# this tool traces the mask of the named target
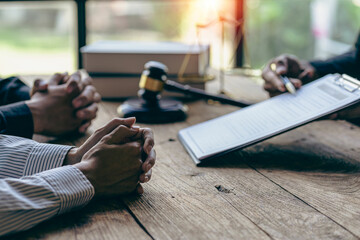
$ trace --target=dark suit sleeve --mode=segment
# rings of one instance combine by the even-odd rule
[[[0,79],[0,105],[4,105],[13,103],[30,99],[30,88],[22,82],[19,78],[15,77],[12,77],[4,79]]]
[[[32,138],[33,132],[33,120],[31,112],[27,105],[23,102],[17,102],[19,103],[7,104],[9,105],[0,106],[0,133],[3,134],[12,135],[21,137]]]
[[[334,57],[327,60],[321,61],[311,61],[310,64],[316,69],[317,73],[320,77],[330,73],[338,73],[342,74],[344,73],[356,78],[360,79],[360,33],[357,40],[355,45],[355,49],[339,56]]]
[[[22,81],[15,77],[0,80],[0,106],[0,127],[0,133],[3,134],[11,135],[29,138],[32,138],[33,132],[33,119],[30,110],[24,101],[30,99],[29,92],[29,87],[25,85]]]
[[[338,73],[342,74],[344,73],[356,78],[360,79],[360,61],[357,60],[356,55],[357,52],[354,50],[333,58],[323,61],[311,61],[310,64],[315,68],[317,73],[320,77],[330,73]]]

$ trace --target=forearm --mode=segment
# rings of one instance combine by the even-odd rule
[[[28,229],[54,216],[85,205],[94,197],[94,188],[82,173],[76,167],[70,166],[66,166],[39,173],[35,175],[24,177],[19,179],[11,178],[7,178],[0,180],[0,236]]]

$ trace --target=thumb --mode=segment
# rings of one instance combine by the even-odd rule
[[[122,125],[121,125],[115,129],[109,134],[106,136],[109,136],[106,141],[107,144],[123,144],[131,141],[131,138],[137,135],[140,130],[139,128],[130,128],[126,126]]]
[[[298,79],[293,78],[289,78],[289,79],[296,89],[298,89],[302,87],[302,81]]]
[[[48,88],[48,84],[42,79],[36,79],[34,82],[34,84],[31,90],[30,95],[31,96],[32,96],[37,92],[46,92]]]
[[[87,151],[95,145],[105,136],[110,133],[120,125],[124,125],[128,127],[132,127],[136,120],[137,119],[133,117],[131,118],[115,118],[113,119],[104,126],[100,128],[88,138],[84,144],[80,147],[78,152],[82,155],[86,153]]]
[[[131,127],[135,124],[136,120],[136,119],[135,117],[132,117],[128,118],[122,119],[122,123],[121,124],[126,126],[130,128]]]
[[[81,92],[81,91],[77,82],[71,79],[72,80],[69,80],[66,84],[66,91],[68,95],[69,93],[69,95],[74,97],[79,95]]]
[[[60,84],[67,75],[67,73],[62,73],[64,74],[58,73],[55,74],[49,79],[48,84],[51,85],[55,86]]]
[[[276,74],[279,75],[283,75],[287,73],[287,67],[283,65],[277,65],[276,70]]]
[[[135,122],[136,120],[135,116],[130,118],[115,118],[101,128],[100,128],[94,133],[92,137],[95,136],[98,138],[98,141],[103,137],[108,134],[112,132],[113,130],[122,125],[127,126],[125,127],[131,128]]]
[[[67,78],[66,77],[66,82],[75,82],[80,92],[83,91],[85,86],[84,85],[81,79],[81,76],[79,72],[78,71],[74,73]]]

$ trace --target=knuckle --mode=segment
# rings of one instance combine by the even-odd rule
[[[102,127],[97,129],[96,129],[94,133],[95,134],[100,134],[104,131],[104,127]]]
[[[68,85],[73,87],[77,87],[79,85],[72,79],[70,80],[69,81]]]
[[[132,149],[133,147],[134,151],[140,151],[141,149],[141,144],[138,142],[132,142],[134,143],[130,143],[132,144]]]
[[[90,115],[91,115],[91,111],[88,109],[84,109],[80,112],[82,112],[82,114],[86,117]]]
[[[83,102],[86,101],[87,101],[87,97],[86,96],[82,94],[82,95],[79,96],[78,99]]]
[[[134,161],[135,167],[137,169],[141,169],[143,162],[142,163],[141,159],[136,160],[138,161]]]
[[[131,142],[133,143],[129,143],[129,150],[131,153],[131,154],[136,156],[140,155],[141,151],[141,144],[137,142]]]
[[[94,95],[94,91],[91,87],[90,85],[86,85],[83,90],[84,95],[90,96],[91,94],[91,96]]]
[[[104,136],[101,140],[102,143],[109,142],[111,140],[111,136],[109,135],[105,135],[107,136]]]
[[[153,166],[154,166],[156,161],[155,162],[155,158],[151,158],[147,161]]]
[[[115,118],[111,120],[111,123],[115,125],[120,125],[122,123],[123,119],[119,118]]]
[[[88,84],[92,84],[93,83],[93,79],[90,77],[86,77],[85,80]]]
[[[85,87],[94,94],[96,93],[96,89],[93,85],[89,85]]]
[[[148,128],[144,128],[144,130],[143,130],[146,136],[147,135],[148,135],[152,137],[154,136],[154,133],[152,129]]]
[[[121,124],[118,128],[117,132],[122,132],[122,133],[127,131],[125,130],[129,130],[128,129],[126,126],[122,125]]]
[[[96,102],[100,102],[102,98],[102,97],[97,91],[95,94],[95,100]]]
[[[115,118],[111,120],[110,121],[108,125],[114,125],[118,122],[116,118]]]
[[[139,142],[134,142],[134,146],[139,149],[141,148],[141,143]]]
[[[152,134],[153,134],[153,130],[150,128],[144,128],[144,130]]]
[[[71,75],[70,79],[69,80],[69,81],[74,82],[77,84],[80,82],[80,79],[78,75],[73,75],[75,74]]]
[[[150,181],[152,176],[151,172],[150,174],[148,174],[146,175],[148,179],[146,180],[149,181]]]
[[[153,138],[149,138],[148,140],[148,144],[152,146],[156,145],[155,144],[155,142]]]
[[[97,112],[99,109],[98,105],[96,103],[94,107],[94,112]]]

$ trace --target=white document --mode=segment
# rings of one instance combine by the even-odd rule
[[[302,125],[351,105],[359,101],[360,97],[359,82],[350,82],[349,85],[344,85],[344,79],[339,75],[335,75],[331,74],[312,82],[299,89],[295,95],[289,93],[285,93],[270,99],[223,116],[181,130],[178,135],[180,140],[191,156],[197,165],[203,160],[223,154],[233,150],[243,148]]]

